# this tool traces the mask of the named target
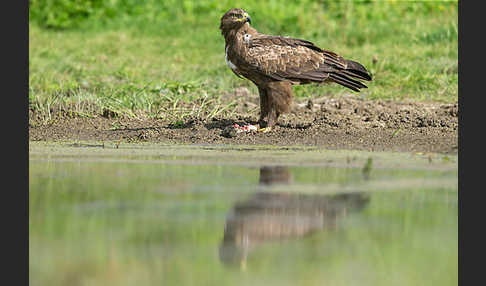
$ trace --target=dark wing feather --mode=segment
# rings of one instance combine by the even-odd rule
[[[328,75],[316,72],[326,61],[327,56],[321,50],[312,43],[308,41],[298,39],[274,36],[261,36],[250,40],[248,52],[245,56],[245,61],[250,65],[258,72],[277,80],[308,81],[323,81]],[[337,59],[331,59],[330,64],[334,61],[336,65],[344,66],[344,62],[342,62]]]
[[[364,80],[370,81],[373,79],[372,78],[368,72],[364,67],[364,66],[357,62],[350,60],[345,60],[346,62],[346,68],[343,72],[357,78]]]
[[[254,37],[250,42],[248,51],[244,57],[244,62],[251,66],[251,70],[276,80],[287,80],[304,83],[313,82],[322,82],[331,80],[341,84],[354,90],[367,86],[349,77],[353,77],[363,80],[372,80],[365,68],[359,63],[345,59],[333,52],[321,49],[309,41],[289,37],[269,36],[265,36]]]

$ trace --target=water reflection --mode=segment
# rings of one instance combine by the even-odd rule
[[[246,261],[250,252],[263,242],[279,241],[303,237],[324,229],[333,229],[339,224],[339,220],[351,212],[360,210],[369,202],[368,194],[353,193],[329,195],[307,194],[301,194],[284,192],[268,191],[263,191],[258,192],[246,201],[236,203],[225,221],[224,236],[219,251],[220,258],[223,263],[229,265],[240,265],[243,269],[246,268]],[[260,173],[259,184],[263,186],[282,184],[292,184],[293,176],[289,167],[273,166],[271,167],[260,167]]]
[[[260,168],[259,185],[266,185],[287,184],[291,184],[293,181],[293,177],[291,172],[289,168],[284,166],[264,166]]]

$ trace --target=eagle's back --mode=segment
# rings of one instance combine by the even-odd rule
[[[333,69],[328,64],[324,65],[327,57],[310,42],[300,42],[296,39],[271,36],[260,37],[250,41],[248,51],[244,56],[248,64],[253,66],[259,72],[276,80],[289,80],[295,82],[320,81],[324,80],[326,76],[324,73],[314,72],[320,69],[331,71]]]
[[[237,75],[241,75],[255,82],[280,81],[289,81],[294,84],[333,81],[355,90],[366,86],[353,78],[364,80],[372,80],[367,71],[361,64],[343,58],[334,52],[322,49],[309,41],[295,38],[260,34],[254,31],[242,31],[236,38],[232,51],[228,54],[232,63],[237,68],[233,70]]]

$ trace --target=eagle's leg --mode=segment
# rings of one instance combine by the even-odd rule
[[[271,131],[274,124],[275,126],[277,116],[275,112],[275,108],[273,107],[271,99],[269,96],[269,91],[267,87],[258,86],[260,101],[260,113],[259,124],[260,128],[256,131],[265,133]]]
[[[278,120],[280,114],[289,112],[293,99],[293,92],[291,83],[286,81],[276,81],[268,83],[266,87],[262,97],[262,92],[260,92],[261,113],[260,118],[260,125],[261,129],[258,131],[264,132],[268,132],[274,127]],[[259,86],[259,92],[261,89]]]
[[[258,87],[260,103],[260,111],[259,124],[260,128],[265,128],[267,125],[268,115],[269,111],[268,98],[266,89],[259,86]]]

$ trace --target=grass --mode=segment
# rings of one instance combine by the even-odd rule
[[[364,98],[404,101],[425,101],[456,102],[458,89],[458,37],[457,2],[347,1],[334,2],[290,1],[284,5],[279,1],[258,2],[204,1],[180,1],[170,9],[156,6],[131,15],[122,14],[102,22],[89,19],[78,27],[61,30],[45,28],[41,22],[31,19],[29,29],[29,108],[47,121],[56,110],[63,110],[67,115],[91,117],[108,114],[120,116],[160,118],[178,122],[189,116],[208,118],[220,115],[226,116],[234,112],[234,102],[222,98],[223,93],[230,94],[238,87],[246,87],[255,95],[257,90],[251,82],[237,78],[224,63],[224,41],[218,28],[221,15],[230,7],[241,6],[250,13],[254,27],[264,33],[286,35],[311,40],[320,47],[337,52],[346,58],[357,60],[366,66],[375,78],[361,94]],[[323,86],[307,85],[293,88],[297,97],[339,96],[351,92],[335,84]],[[157,2],[141,1],[147,5]]]

